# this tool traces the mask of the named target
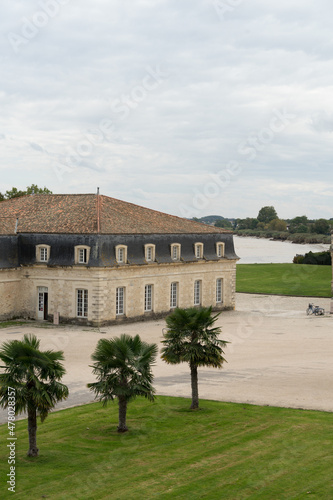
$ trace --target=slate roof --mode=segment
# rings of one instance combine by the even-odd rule
[[[67,195],[55,194],[34,194],[8,200],[0,202],[0,234],[35,233],[74,234],[164,234],[217,233],[230,233],[230,231],[170,215],[116,199],[107,196],[94,194],[71,194]]]

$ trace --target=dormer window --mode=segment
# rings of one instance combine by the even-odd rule
[[[122,264],[127,263],[127,246],[123,245],[117,245],[115,248],[116,259],[118,264]]]
[[[37,245],[36,248],[36,261],[39,262],[43,263],[47,263],[50,257],[50,248],[52,248],[48,245]]]
[[[117,257],[117,261],[120,263],[124,263],[124,253],[125,253],[123,248],[119,248],[118,250]]]
[[[177,243],[175,243],[171,245],[171,256],[172,260],[177,261],[181,260],[180,259],[181,253],[181,245]]]
[[[87,250],[86,248],[82,248],[80,249],[79,250],[79,263],[86,264],[87,262]]]
[[[148,245],[145,245],[145,260],[148,262],[154,262],[155,260],[155,245],[150,244],[146,244]]]
[[[47,248],[45,247],[41,247],[40,250],[40,261],[42,262],[46,262],[48,260],[48,256],[47,253],[48,255]]]
[[[202,259],[203,257],[203,244],[201,243],[195,243],[195,255],[197,259]]]
[[[216,245],[216,251],[217,255],[219,258],[223,258],[225,254],[225,247],[224,243],[220,242],[219,241]]]
[[[88,246],[81,245],[79,246],[75,246],[75,264],[88,264],[90,255],[90,247]]]

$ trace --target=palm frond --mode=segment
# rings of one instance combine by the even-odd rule
[[[95,397],[104,403],[117,397],[124,396],[128,402],[137,396],[143,396],[152,399],[154,396],[154,390],[152,386],[153,377],[151,369],[152,365],[157,357],[158,351],[156,344],[149,344],[142,341],[139,335],[132,337],[123,333],[121,336],[111,339],[100,339],[92,356],[94,362],[92,366],[94,375],[97,377],[97,382],[88,384],[88,387],[95,393]]]

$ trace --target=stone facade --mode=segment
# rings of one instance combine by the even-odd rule
[[[99,325],[127,320],[142,320],[166,315],[175,307],[187,308],[194,305],[211,306],[216,310],[235,308],[236,257],[234,250],[232,233],[177,218],[175,222],[176,232],[171,232],[173,217],[166,221],[163,213],[162,224],[170,224],[170,229],[163,231],[159,225],[159,213],[152,211],[158,233],[145,233],[142,224],[131,234],[125,226],[123,234],[102,234],[101,230],[87,234],[72,234],[70,226],[67,233],[58,233],[63,228],[58,224],[57,233],[45,232],[24,232],[23,222],[20,233],[9,234],[6,225],[6,234],[0,235],[0,319],[23,317],[50,321],[60,315],[60,321]],[[31,228],[32,223],[29,219],[25,227]],[[15,228],[20,227],[16,221]]]
[[[0,281],[1,320],[17,316],[36,319],[45,319],[38,316],[39,300],[39,289],[48,294],[47,311],[47,319],[52,319],[55,312],[60,314],[60,321],[80,323],[102,324],[129,319],[134,320],[162,316],[170,312],[170,295],[171,283],[178,283],[178,299],[177,303],[179,307],[192,307],[194,303],[194,281],[200,281],[202,285],[200,305],[207,306],[213,305],[214,309],[235,309],[235,266],[233,261],[225,261],[218,264],[210,262],[162,264],[151,264],[149,268],[129,265],[118,269],[106,268],[102,269],[77,267],[68,268],[58,267],[49,268],[43,265],[37,265],[0,272]],[[77,290],[88,290],[88,309],[86,318],[77,318]],[[120,287],[124,289],[124,313],[116,315],[116,290]],[[152,285],[152,310],[145,313],[145,285]],[[222,302],[216,303],[216,279],[222,279]]]

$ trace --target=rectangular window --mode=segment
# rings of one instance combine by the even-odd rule
[[[40,261],[43,262],[47,262],[48,258],[48,252],[46,247],[41,247],[40,250]]]
[[[88,315],[88,290],[81,289],[77,289],[77,316],[80,317],[87,317]]]
[[[176,308],[178,305],[178,284],[177,282],[173,282],[172,284],[171,282],[170,297],[170,308]]]
[[[194,305],[201,305],[201,282],[202,281],[198,280],[194,282]]]
[[[153,259],[153,251],[152,247],[147,247],[146,254],[146,260],[148,261],[152,261]]]
[[[152,311],[152,302],[153,286],[151,285],[145,285],[145,312],[149,312]]]
[[[116,290],[116,315],[123,315],[125,310],[124,308],[125,306],[124,301],[125,295],[125,291],[124,287],[118,287]]]
[[[224,244],[222,243],[218,243],[217,246],[217,255],[219,258],[224,257]]]
[[[196,258],[201,258],[201,248],[198,244],[196,247]]]
[[[179,247],[175,246],[174,245],[173,250],[172,256],[173,260],[178,260],[178,248]]]
[[[123,248],[119,248],[118,250],[118,254],[117,259],[118,263],[123,263],[124,261],[124,250]]]
[[[216,303],[222,303],[223,301],[223,280],[220,278],[219,277],[216,281]]]
[[[83,248],[80,248],[79,251],[79,263],[83,263],[83,264],[87,263],[87,249]]]
[[[179,244],[172,244],[171,247],[171,256],[172,260],[178,261],[180,260],[181,250],[181,245]]]

